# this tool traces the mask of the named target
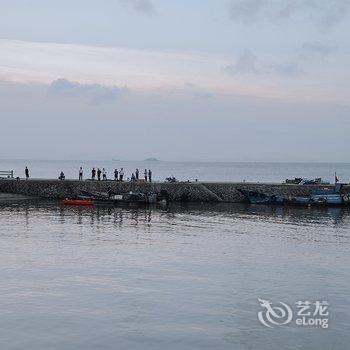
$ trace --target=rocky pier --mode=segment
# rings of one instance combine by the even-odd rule
[[[87,180],[83,181],[73,180],[63,180],[31,179],[27,180],[21,179],[0,179],[0,193],[16,194],[26,196],[53,199],[74,198],[83,191],[92,192],[96,191],[103,192],[107,192],[108,188],[117,193],[138,192],[154,192],[166,194],[170,201],[201,202],[241,202],[245,199],[237,189],[255,190],[270,194],[282,195],[286,196],[307,195],[314,189],[320,187],[331,187],[329,186],[301,185],[285,184],[234,182],[230,183],[218,182],[186,182],[166,183],[156,182],[152,183],[138,182],[96,181]],[[350,191],[350,187],[346,186],[345,191]]]

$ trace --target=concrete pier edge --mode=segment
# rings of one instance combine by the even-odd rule
[[[86,180],[82,181],[74,180],[67,180],[31,179],[27,180],[23,179],[0,179],[0,192],[5,193],[19,194],[24,196],[39,197],[53,199],[73,198],[81,193],[81,191],[95,191],[106,192],[109,187],[114,191],[118,193],[137,192],[147,192],[154,191],[159,193],[162,191],[167,193],[170,201],[207,202],[230,202],[235,203],[244,201],[244,196],[236,189],[257,190],[265,193],[288,196],[301,196],[308,195],[313,189],[318,188],[333,187],[330,185],[304,185],[282,184],[258,183],[236,182],[229,183],[223,182],[183,182],[169,183],[155,182],[151,183],[137,182],[97,181]],[[350,186],[348,185],[344,187],[344,192],[350,192]]]

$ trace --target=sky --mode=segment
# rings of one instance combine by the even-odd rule
[[[57,0],[0,0],[0,116],[2,145],[0,159],[108,159],[139,160],[150,157],[166,160],[239,161],[283,161],[348,162],[348,140],[350,133],[350,43],[348,37],[350,30],[350,0]]]

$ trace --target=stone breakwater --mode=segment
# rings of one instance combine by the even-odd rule
[[[0,193],[8,193],[17,194],[34,197],[39,197],[51,199],[73,198],[85,191],[92,191],[107,192],[108,188],[117,193],[138,192],[149,192],[153,191],[159,193],[166,194],[170,201],[209,202],[241,202],[245,199],[237,189],[255,190],[270,194],[289,196],[300,196],[307,195],[318,186],[307,186],[280,184],[256,183],[223,183],[205,182],[190,183],[186,182],[168,183],[145,183],[106,181],[88,181],[66,180],[62,181],[56,180],[32,179],[28,180],[4,179],[0,181]],[[350,191],[350,187],[348,186],[343,190],[346,192]],[[322,188],[331,186],[320,186]]]

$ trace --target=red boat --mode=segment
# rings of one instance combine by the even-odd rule
[[[72,205],[87,206],[94,205],[95,203],[95,201],[86,199],[65,199],[64,201],[63,199],[63,204],[66,205]]]

